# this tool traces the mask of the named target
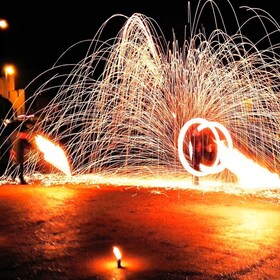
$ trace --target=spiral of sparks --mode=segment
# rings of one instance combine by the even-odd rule
[[[52,91],[56,93],[46,107],[38,110],[35,114],[39,119],[31,132],[42,131],[63,145],[71,163],[72,174],[101,174],[141,176],[165,174],[188,176],[179,159],[178,146],[178,136],[183,125],[192,118],[203,118],[210,122],[220,123],[229,131],[235,148],[254,161],[271,171],[279,174],[280,144],[280,104],[279,93],[280,71],[279,45],[271,43],[270,36],[280,33],[279,24],[266,13],[262,16],[253,9],[248,9],[255,14],[248,21],[256,20],[258,25],[265,27],[267,22],[274,27],[273,31],[267,33],[255,44],[241,32],[247,21],[242,25],[237,21],[238,31],[232,35],[227,34],[223,29],[217,28],[208,36],[202,32],[196,32],[196,18],[181,48],[175,40],[169,45],[154,21],[142,14],[135,13],[130,17],[115,15],[102,25],[89,47],[84,58],[73,64],[58,64],[75,46],[71,47],[52,68],[38,78],[51,75],[49,79],[40,85],[28,101],[33,107],[39,97]],[[102,42],[100,38],[103,30],[110,21],[117,17],[125,17],[125,22],[115,38]],[[26,169],[29,174],[34,173],[41,162],[40,155],[30,155]],[[213,176],[226,181],[234,181],[234,175],[227,169]],[[258,48],[258,43],[266,41],[271,44],[263,50]],[[188,152],[185,159],[190,160]],[[195,18],[200,13],[197,9]]]
[[[210,123],[204,119],[200,118],[195,118],[186,122],[182,128],[179,135],[178,140],[178,150],[180,161],[187,171],[195,176],[204,176],[211,173],[217,173],[223,171],[226,167],[223,162],[220,161],[220,140],[219,135],[216,129],[216,125],[222,133],[225,138],[227,144],[227,148],[231,154],[231,149],[233,148],[233,144],[229,134],[225,127],[224,127],[219,123]],[[184,145],[186,134],[191,126],[191,125],[199,123],[198,130],[201,131],[206,128],[210,128],[210,130],[213,134],[215,142],[217,144],[217,148],[216,155],[215,159],[210,166],[204,165],[200,162],[200,171],[195,170],[189,163],[187,159],[186,161],[184,150]],[[190,150],[194,149],[192,146]]]

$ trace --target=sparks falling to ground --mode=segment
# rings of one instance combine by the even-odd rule
[[[210,122],[220,123],[230,134],[233,144],[234,151],[238,151],[252,162],[278,178],[276,185],[280,187],[279,181],[280,153],[280,106],[279,91],[280,73],[279,44],[273,44],[271,39],[276,33],[279,39],[279,24],[265,12],[257,9],[246,8],[252,15],[244,24],[239,23],[237,12],[231,11],[236,22],[237,30],[233,35],[227,34],[224,20],[220,18],[223,28],[217,27],[208,35],[198,30],[198,23],[203,20],[203,7],[197,7],[193,22],[189,21],[184,43],[180,48],[174,34],[174,41],[167,43],[158,25],[143,14],[134,14],[130,17],[115,15],[102,25],[86,51],[85,57],[75,64],[60,63],[66,54],[71,53],[73,46],[63,54],[54,66],[39,77],[48,76],[47,81],[41,84],[29,101],[32,107],[39,95],[46,95],[53,90],[55,94],[47,106],[36,113],[38,120],[33,132],[39,129],[63,145],[69,156],[73,175],[104,174],[113,178],[124,176],[134,178],[135,182],[141,178],[158,178],[167,174],[172,174],[173,179],[189,178],[190,174],[183,167],[179,158],[178,137],[182,128],[186,122],[194,118],[202,118]],[[228,164],[221,172],[207,175],[206,179],[231,183],[238,182],[239,172]],[[103,31],[111,21],[119,17],[126,19],[117,36],[106,41],[99,40]],[[251,21],[263,30],[257,43],[253,42],[241,32]],[[27,165],[27,173],[34,174],[40,161],[39,155],[31,155]],[[238,166],[246,171],[246,179],[250,181],[258,171],[251,171],[247,165]],[[213,18],[217,19],[214,12],[213,1],[205,1],[213,10]],[[190,151],[186,150],[186,161],[191,162]],[[223,164],[227,164],[226,157],[219,157]],[[267,47],[261,50],[262,42],[267,42]],[[268,24],[273,27],[272,32],[265,28]],[[189,5],[189,19],[191,14]]]

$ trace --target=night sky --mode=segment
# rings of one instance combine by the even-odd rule
[[[0,31],[0,64],[1,68],[6,63],[11,63],[17,66],[17,73],[16,88],[23,88],[38,75],[52,66],[58,57],[69,47],[73,44],[86,39],[92,39],[103,22],[113,15],[119,13],[130,16],[134,13],[141,13],[154,19],[162,29],[167,41],[173,41],[173,31],[179,41],[183,39],[188,17],[188,1],[181,0],[167,1],[167,3],[160,1],[115,0],[91,1],[65,1],[65,3],[58,1],[22,1],[17,2],[13,1],[6,1],[1,3],[0,18],[5,18],[9,23],[9,29],[4,31]],[[279,24],[279,11],[277,1],[243,0],[232,0],[231,2],[239,16],[246,14],[245,9],[240,9],[241,6],[247,6],[264,9],[274,17]],[[116,35],[125,21],[122,19],[119,23],[115,22],[107,28],[104,36],[110,38]],[[233,18],[228,16],[229,7],[228,3],[223,13],[229,33],[237,30],[233,25]],[[190,0],[193,15],[198,2],[198,0]],[[203,18],[203,26],[210,26],[209,18],[206,14]],[[215,0],[219,7],[225,6],[226,0]],[[251,33],[253,40],[257,31],[252,28]]]

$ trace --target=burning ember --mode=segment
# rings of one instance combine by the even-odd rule
[[[38,136],[35,136],[35,141],[38,148],[44,155],[44,159],[51,164],[67,175],[71,176],[71,172],[70,167],[67,158],[64,151],[63,150],[59,145],[55,144],[46,138],[40,135],[36,135]]]

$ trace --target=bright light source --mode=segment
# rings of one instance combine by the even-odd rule
[[[0,29],[7,29],[8,27],[8,22],[4,19],[0,19]]]
[[[4,70],[6,75],[11,75],[15,74],[15,67],[14,66],[9,64],[8,66],[8,64],[4,66]]]
[[[123,267],[121,265],[121,258],[122,256],[120,251],[118,247],[114,246],[113,248],[113,252],[116,258],[117,262],[117,267],[119,268]]]
[[[69,176],[71,176],[71,172],[67,157],[64,151],[59,145],[52,142],[52,141],[41,135],[36,135],[35,137],[35,141],[38,148],[44,155],[44,159],[60,170],[65,174]]]

